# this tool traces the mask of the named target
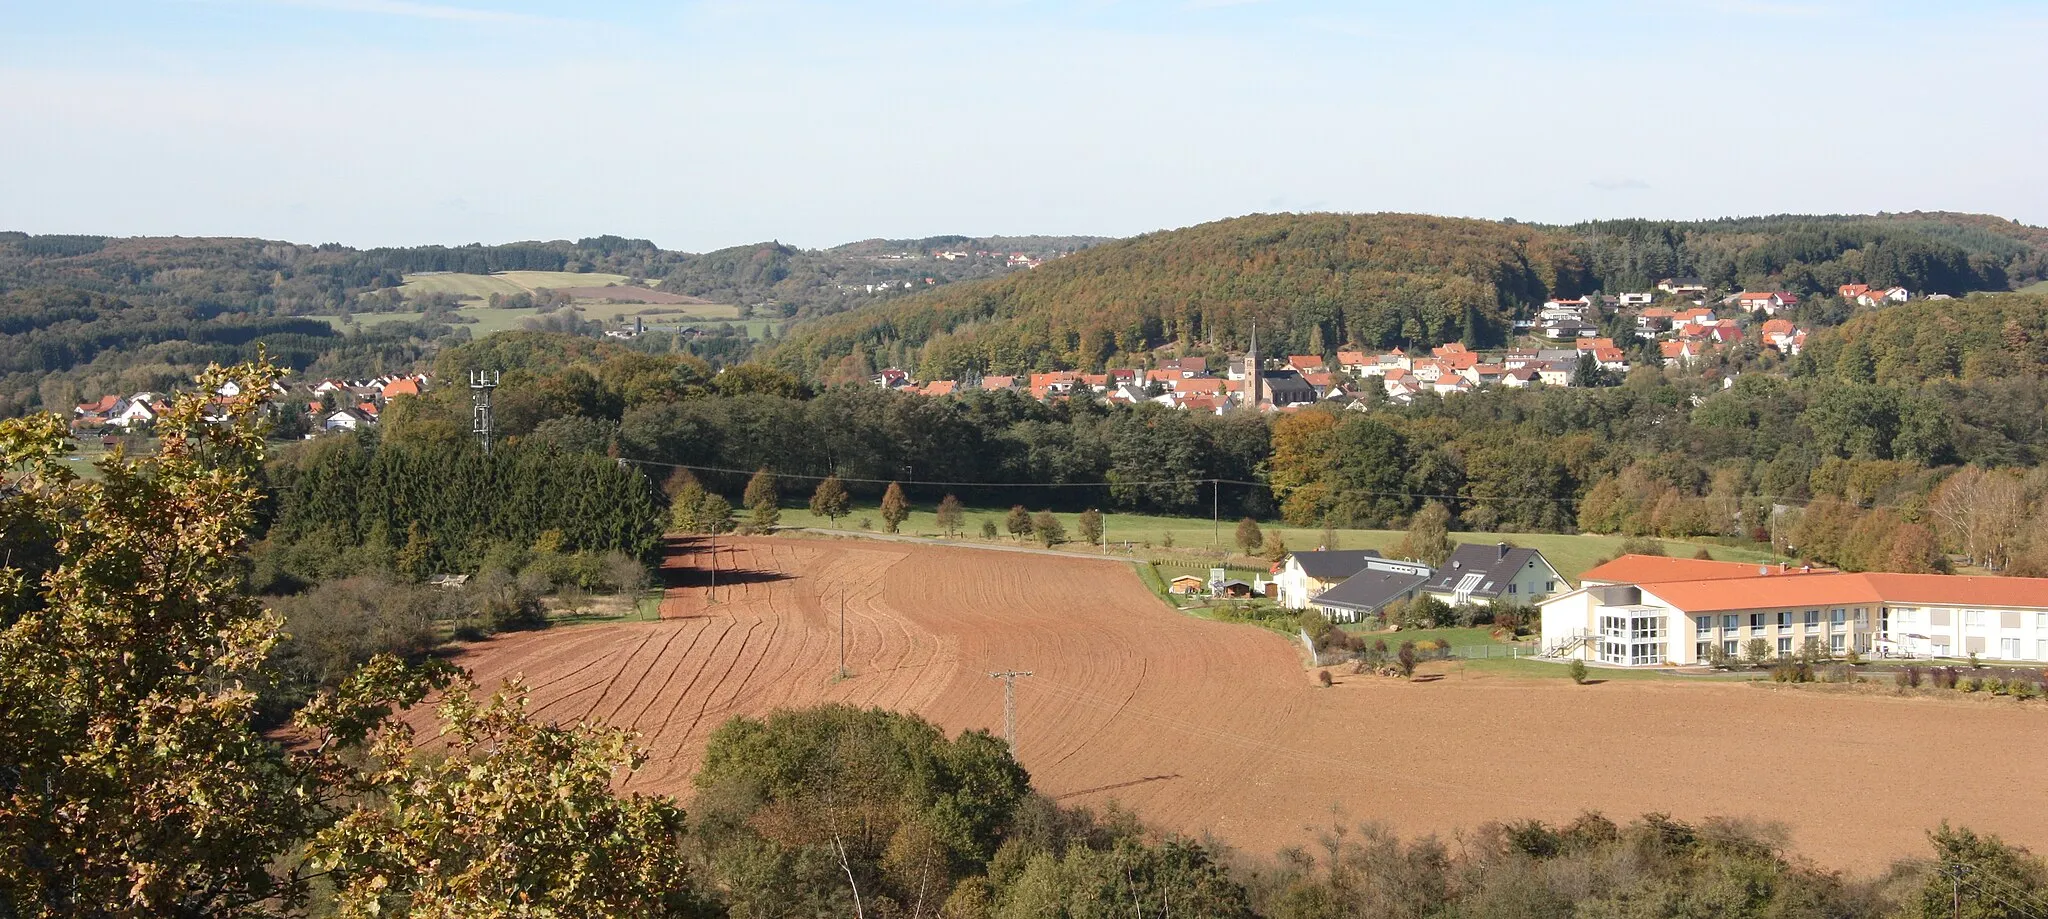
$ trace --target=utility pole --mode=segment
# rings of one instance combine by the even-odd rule
[[[469,384],[473,401],[473,433],[479,438],[484,454],[488,456],[491,452],[493,436],[493,417],[491,403],[491,392],[499,385],[500,375],[498,371],[471,371]]]
[[[1016,714],[1014,690],[1016,678],[1033,676],[1031,671],[1021,671],[1009,670],[988,673],[989,678],[1002,679],[1005,683],[1005,734],[1006,742],[1014,756],[1016,749]]]
[[[710,560],[710,581],[708,597],[708,603],[717,603],[716,592],[717,552],[715,527],[710,536],[710,548],[709,552]]]
[[[1952,916],[1956,919],[1960,919],[1960,908],[1961,904],[1960,885],[1964,876],[1971,868],[1967,865],[1959,862],[1946,867],[1945,872],[1950,875],[1952,883]]]

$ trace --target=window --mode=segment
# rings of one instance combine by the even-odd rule
[[[1909,607],[1903,607],[1892,610],[1892,616],[1899,625],[1911,625],[1918,622],[1918,613],[1916,609]]]
[[[1765,626],[1766,615],[1761,613],[1750,614],[1749,626],[1753,630],[1762,630]]]
[[[1830,639],[1830,646],[1833,653],[1840,654],[1846,649],[1846,636],[1839,632],[1832,635]]]
[[[1659,640],[1664,637],[1664,622],[1661,616],[1633,617],[1630,622],[1631,639],[1636,641]]]
[[[1784,636],[1777,639],[1777,652],[1779,656],[1784,657],[1790,656],[1792,652],[1792,638],[1788,636]]]
[[[1517,585],[1511,582],[1507,588],[1507,594],[1513,595],[1517,593]]]
[[[1804,626],[1809,630],[1818,628],[1820,612],[1819,610],[1806,610],[1803,615]]]
[[[1935,657],[1948,657],[1951,649],[1945,637],[1935,639],[1931,642],[1930,649],[1931,655]]]
[[[1723,642],[1723,651],[1724,655],[1730,658],[1735,658],[1739,656],[1739,641],[1732,639],[1728,639]]]
[[[1792,613],[1789,611],[1783,611],[1776,614],[1776,624],[1779,629],[1788,629],[1793,625]]]
[[[1856,608],[1854,619],[1856,625],[1860,628],[1868,626],[1868,612],[1867,608]]]
[[[2016,638],[2001,638],[2000,656],[2005,659],[2012,660],[2020,658],[2020,640]]]
[[[2036,660],[2048,661],[2048,639],[2037,640],[2037,651]]]
[[[1696,627],[1698,634],[1705,635],[1712,632],[1715,626],[1715,617],[1709,615],[1698,617],[1696,621]]]
[[[1739,616],[1731,615],[1723,615],[1723,628],[1729,631],[1733,631],[1739,628]]]
[[[1546,580],[1545,585],[1545,592],[1547,593],[1556,591],[1556,580]]]
[[[1839,628],[1845,623],[1846,617],[1846,611],[1842,608],[1835,608],[1830,611],[1830,627]]]
[[[2036,625],[2037,629],[2048,630],[2048,612],[2037,613],[2037,620]]]
[[[1968,610],[1964,612],[1964,619],[1963,623],[1965,627],[1983,627],[1983,611],[1979,610]]]
[[[1704,663],[1712,658],[1713,641],[1700,641],[1696,643],[1695,652],[1695,662]]]

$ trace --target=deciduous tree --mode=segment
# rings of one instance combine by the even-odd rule
[[[898,532],[902,523],[910,517],[911,507],[899,483],[891,482],[885,491],[880,509],[884,522],[886,532],[894,534]]]
[[[815,490],[810,502],[811,513],[815,516],[825,517],[836,525],[836,520],[847,515],[850,510],[850,497],[838,475],[831,475],[822,480]]]

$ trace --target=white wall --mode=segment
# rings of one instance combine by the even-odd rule
[[[1887,638],[1892,649],[1922,656],[1943,653],[1951,657],[1967,657],[1972,647],[1970,639],[1982,639],[1981,660],[1989,661],[2048,662],[2048,612],[1944,605],[1907,607],[1887,605],[1890,610]],[[2018,640],[2018,656],[2008,656],[2003,642],[2006,638]],[[2007,614],[2017,615],[2017,628],[2005,628],[2004,623]],[[1938,612],[1947,614],[1945,626],[1933,624]],[[1978,613],[1978,625],[1969,624],[1971,612]],[[1946,645],[1946,652],[1937,652],[1937,643]],[[1926,637],[1907,638],[1908,633]]]
[[[1564,644],[1580,633],[1593,631],[1595,627],[1594,611],[1596,604],[1594,596],[1587,592],[1573,592],[1559,595],[1540,604],[1541,618],[1540,636],[1542,649],[1547,649]]]

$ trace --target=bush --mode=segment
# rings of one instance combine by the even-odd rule
[[[1575,684],[1582,685],[1586,683],[1588,678],[1588,668],[1583,660],[1574,659],[1569,666],[1568,672],[1570,677]]]
[[[1910,668],[1902,668],[1894,671],[1894,679],[1895,685],[1899,690],[1904,690],[1914,685],[1914,680],[1909,673]]]
[[[2029,700],[2035,698],[2041,694],[2041,690],[2037,684],[2029,680],[2016,678],[2010,682],[2010,693],[2016,700]]]
[[[1935,688],[1944,689],[1956,689],[1958,684],[1958,673],[1954,667],[1940,667],[1930,669],[1930,679]]]
[[[1982,682],[1983,690],[1994,695],[2006,695],[2008,691],[2006,682],[2000,678],[1994,676],[1985,678]]]
[[[1327,688],[1333,686],[1333,679],[1329,670],[1323,669],[1318,672],[1317,678],[1320,686]]]
[[[1980,687],[1978,679],[1966,677],[1956,681],[1954,688],[1960,692],[1969,693],[1974,693],[1978,691]]]
[[[1063,523],[1048,509],[1032,515],[1030,532],[1034,533],[1042,544],[1048,548],[1066,541],[1067,536]]]
[[[1632,554],[1637,555],[1663,556],[1667,554],[1663,545],[1658,539],[1647,537],[1631,537],[1623,540],[1619,547],[1620,553],[1626,555]]]
[[[1854,683],[1860,681],[1854,668],[1845,664],[1833,664],[1828,666],[1821,671],[1820,677],[1824,682],[1835,683]]]
[[[981,521],[980,530],[982,538],[987,539],[993,539],[997,538],[999,531],[998,526],[994,520],[990,519],[985,519]]]
[[[1404,678],[1411,677],[1416,669],[1417,654],[1414,642],[1404,641],[1399,648],[1396,659],[1399,671]]]

